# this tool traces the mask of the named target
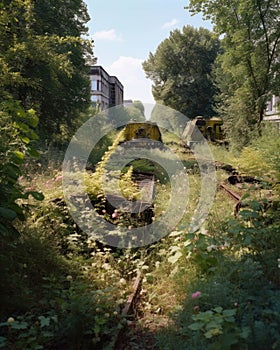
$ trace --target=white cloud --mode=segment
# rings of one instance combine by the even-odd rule
[[[123,40],[121,36],[117,34],[115,29],[111,29],[109,30],[105,30],[99,31],[93,34],[93,39],[102,40],[117,41],[121,41]]]
[[[152,95],[151,88],[152,83],[151,80],[147,79],[144,72],[142,68],[142,62],[145,60],[141,59],[132,57],[121,56],[109,66],[105,67],[106,71],[111,75],[115,75],[120,81],[124,86],[124,99],[140,100],[144,103],[155,103]]]
[[[161,28],[163,29],[167,29],[172,27],[174,26],[178,23],[180,22],[176,19],[172,19],[172,20],[163,24]]]

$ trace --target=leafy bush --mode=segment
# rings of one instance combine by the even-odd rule
[[[180,349],[240,349],[252,350],[275,349],[280,348],[280,336],[279,327],[280,323],[279,260],[280,235],[279,231],[278,202],[270,202],[266,200],[247,200],[245,207],[235,219],[228,219],[216,226],[212,224],[208,228],[217,230],[212,232],[203,230],[192,235],[187,234],[184,241],[179,243],[181,247],[179,259],[180,265],[185,259],[188,265],[187,271],[197,271],[189,275],[185,287],[185,302],[173,315],[175,325],[166,332],[160,334],[159,341],[163,349],[177,349],[180,343]]]
[[[259,262],[268,279],[275,282],[279,287],[280,283],[278,263],[277,261],[280,255],[280,232],[279,207],[280,205],[278,201],[269,203],[267,199],[257,201],[253,200],[247,201],[247,208],[241,210],[237,219],[229,221],[229,233],[232,240],[231,244],[237,249],[241,250],[243,255],[250,255],[254,260]]]
[[[271,126],[267,125],[263,131],[263,135],[259,138],[255,138],[250,144],[242,150],[240,155],[236,160],[236,164],[239,169],[247,174],[255,176],[259,176],[263,178],[270,178],[271,180],[280,181],[280,157],[279,153],[280,141],[279,132],[276,127]]]
[[[71,275],[67,275],[64,282],[59,280],[55,277],[46,277],[45,282],[42,286],[45,291],[45,297],[40,300],[40,308],[37,308],[37,312],[26,312],[25,314],[14,317],[9,317],[7,321],[0,323],[0,348],[31,349],[47,349],[51,348],[68,349],[99,349],[109,343],[113,334],[121,327],[121,319],[119,315],[119,307],[111,297],[113,293],[117,292],[112,288],[108,288],[104,290],[98,290],[94,285],[79,279],[75,280]]]
[[[235,317],[236,313],[236,309],[229,309],[223,310],[223,308],[217,305],[213,310],[209,310],[204,312],[200,312],[196,315],[192,316],[193,323],[189,325],[189,329],[193,331],[197,331],[202,332],[205,338],[213,340],[213,343],[207,348],[218,350],[218,349],[225,350],[230,350],[234,344],[238,344],[240,349],[242,343],[248,336],[248,329],[246,328],[241,331],[239,327],[237,326]]]
[[[25,111],[18,101],[10,99],[1,103],[0,120],[1,137],[0,150],[1,157],[0,172],[0,235],[8,240],[16,237],[18,234],[14,224],[15,218],[23,220],[26,207],[23,203],[17,200],[27,199],[30,195],[37,199],[43,199],[43,195],[35,191],[26,191],[18,185],[18,179],[21,175],[21,166],[24,162],[27,156],[38,156],[38,152],[32,147],[32,143],[37,137],[34,129],[37,125],[38,119],[33,109]]]

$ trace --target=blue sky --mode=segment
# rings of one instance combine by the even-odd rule
[[[185,25],[191,25],[195,27],[204,27],[210,29],[212,28],[211,23],[203,20],[199,15],[192,16],[183,8],[188,4],[188,0],[120,0],[116,1],[112,0],[84,0],[88,7],[88,10],[91,20],[88,24],[90,37],[94,39],[95,44],[94,53],[98,60],[97,64],[103,66],[110,75],[116,75],[124,86],[124,99],[140,100],[144,103],[154,103],[151,91],[152,82],[146,78],[142,66],[142,62],[148,58],[150,52],[154,53],[157,47],[164,39],[169,37],[170,31],[176,29],[180,29]]]

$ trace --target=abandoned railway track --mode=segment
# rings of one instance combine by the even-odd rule
[[[224,183],[220,183],[219,185],[221,189],[222,188],[234,201],[239,202],[241,200],[241,196],[240,195],[236,193],[226,185]]]
[[[114,212],[120,208],[124,210],[129,215],[138,221],[137,225],[145,226],[150,224],[155,214],[154,209],[155,189],[156,177],[155,173],[142,171],[138,169],[133,169],[133,171],[131,179],[138,189],[141,195],[137,200],[129,201],[123,197],[112,194],[107,195],[107,203],[114,203],[109,210],[109,214],[114,218]],[[120,317],[122,320],[121,327],[115,336],[113,346],[113,350],[128,350],[132,349],[130,346],[131,341],[130,337],[132,332],[132,338],[136,337],[138,342],[140,336],[137,333],[137,327],[132,329],[131,324],[139,320],[138,314],[144,299],[141,295],[143,275],[139,270],[133,280],[130,280],[130,289],[133,282],[132,290],[127,299],[120,313]],[[237,193],[224,183],[220,183],[219,187],[235,202],[234,211],[235,215],[240,208],[242,196]],[[148,146],[141,138],[133,139],[133,135],[138,132],[138,129],[143,133],[144,127],[134,129],[134,125],[131,125],[129,131],[130,133],[127,137],[128,141],[133,141],[133,145]],[[231,165],[215,162],[216,167],[232,174],[236,174],[236,170]],[[155,340],[151,340],[150,347],[144,349],[155,349]],[[130,145],[124,145],[124,150],[129,149]],[[158,136],[154,139],[158,143]],[[187,159],[195,160],[191,156]],[[116,220],[116,225],[119,223]]]
[[[128,318],[132,313],[132,316],[135,312],[136,304],[139,297],[139,295],[141,288],[141,284],[143,276],[142,275],[141,271],[138,271],[135,280],[133,284],[133,288],[131,293],[128,297],[126,302],[121,312],[121,317],[124,318]],[[127,327],[127,321],[119,331],[116,336],[113,347],[114,350],[123,350],[125,345],[125,334]]]

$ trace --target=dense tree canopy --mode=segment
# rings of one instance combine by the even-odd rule
[[[149,58],[142,64],[147,76],[153,81],[153,95],[156,101],[164,104],[179,111],[192,118],[198,115],[210,115],[214,112],[212,106],[215,89],[212,82],[211,75],[212,66],[219,50],[219,40],[209,30],[202,28],[196,29],[190,26],[186,26],[181,30],[175,30],[171,32],[169,38],[165,39],[158,47],[155,54],[150,53]]]
[[[213,1],[207,0],[190,0],[190,10],[194,13],[202,12],[206,18],[211,19],[215,26],[214,30],[223,37],[222,44],[224,52],[218,59],[219,67],[216,72],[217,76],[217,82],[221,92],[220,99],[220,111],[224,115],[226,124],[232,139],[241,144],[246,144],[250,138],[250,134],[256,130],[262,120],[267,101],[273,93],[279,95],[280,90],[279,71],[280,65],[279,61],[280,21],[280,6],[278,0],[248,0],[230,1],[217,0]],[[240,135],[244,139],[240,142]]]
[[[49,141],[54,133],[60,132],[61,125],[65,123],[71,126],[71,121],[83,110],[89,106],[90,90],[87,67],[84,60],[92,55],[90,41],[80,39],[87,32],[86,23],[89,19],[85,5],[82,0],[61,1],[45,0],[33,1],[15,0],[11,1],[2,1],[0,5],[0,32],[1,36],[0,51],[0,64],[1,78],[0,94],[8,94],[14,99],[19,101],[25,109],[34,108],[40,117],[39,124],[40,131]]]
[[[2,0],[0,4],[0,127],[1,134],[0,141],[0,234],[7,237],[16,231],[12,223],[15,218],[24,218],[25,207],[20,200],[28,198],[29,194],[39,199],[43,197],[35,192],[27,193],[19,186],[18,182],[26,156],[38,156],[38,152],[34,148],[34,141],[38,141],[40,133],[42,144],[52,142],[56,135],[61,139],[62,129],[67,129],[80,113],[88,107],[90,102],[90,90],[86,60],[92,57],[91,42],[80,38],[88,31],[85,25],[89,19],[86,8],[82,0],[71,0],[67,1],[59,0]]]

